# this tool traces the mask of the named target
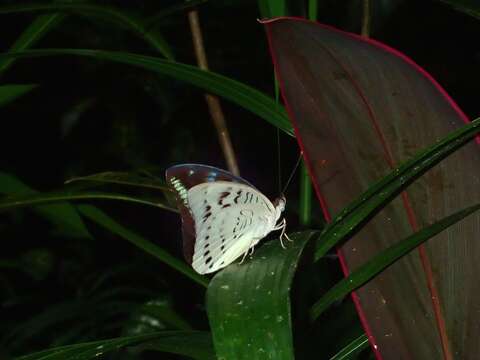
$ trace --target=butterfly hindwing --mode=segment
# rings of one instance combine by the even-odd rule
[[[188,205],[194,221],[196,238],[192,260],[192,265],[196,271],[203,274],[213,272],[231,263],[272,230],[276,220],[274,206],[264,195],[254,188],[248,185],[223,181],[218,181],[211,183],[202,183],[188,190]]]

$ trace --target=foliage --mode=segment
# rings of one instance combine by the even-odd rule
[[[0,318],[0,357],[7,359],[90,359],[102,355],[125,359],[147,359],[160,351],[162,358],[227,359],[285,359],[300,358],[363,359],[373,355],[348,295],[424,241],[477,210],[479,206],[463,209],[413,234],[375,257],[343,281],[332,249],[343,243],[410,184],[480,133],[480,118],[427,147],[374,184],[325,227],[318,204],[312,204],[306,167],[287,191],[289,232],[294,241],[285,251],[275,239],[264,243],[245,264],[234,264],[210,278],[197,274],[181,258],[180,220],[162,176],[165,168],[178,162],[201,162],[223,167],[224,161],[202,97],[202,90],[221,96],[243,176],[268,194],[276,188],[275,128],[281,129],[282,168],[286,173],[294,164],[298,152],[285,108],[271,96],[275,91],[266,38],[256,18],[293,14],[332,23],[350,30],[357,30],[361,16],[356,0],[346,5],[328,1],[291,2],[260,0],[256,2],[181,1],[157,2],[144,0],[130,5],[107,0],[100,5],[81,1],[23,4],[2,1],[0,11],[5,37],[0,62],[0,105],[3,123],[3,161],[0,176],[0,230],[4,247],[0,257]],[[185,19],[194,8],[200,12],[211,71],[199,70],[191,47],[190,31]],[[380,37],[390,34],[395,26],[394,14],[401,16],[433,7],[406,3],[374,14],[383,20],[375,25]],[[439,20],[456,14],[441,4]],[[466,109],[470,106],[468,90],[463,93]],[[437,57],[424,60],[428,66],[435,66]]]

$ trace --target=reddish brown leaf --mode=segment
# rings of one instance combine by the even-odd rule
[[[431,76],[404,55],[380,43],[301,19],[282,18],[265,22],[275,65],[287,107],[325,215],[329,219],[378,179],[419,150],[433,143],[468,121],[461,111]],[[477,284],[480,273],[480,215],[476,214],[438,235],[435,239],[395,264],[352,296],[378,359],[474,359],[480,352],[480,288]],[[348,273],[383,249],[426,225],[480,201],[480,154],[477,144],[472,142],[432,169],[382,211],[339,251],[344,272]]]

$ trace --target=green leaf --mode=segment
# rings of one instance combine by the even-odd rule
[[[218,359],[293,359],[294,355],[290,303],[289,297],[293,279],[302,251],[307,243],[317,232],[307,231],[290,235],[294,242],[287,244],[287,249],[283,249],[277,241],[272,240],[261,246],[253,255],[252,259],[246,259],[243,264],[235,263],[230,265],[216,275],[211,281],[207,291],[207,309]]]
[[[92,238],[81,218],[77,212],[74,206],[64,201],[58,201],[60,203],[40,206],[34,206],[33,210],[41,216],[59,227],[60,230],[72,237]],[[0,172],[0,194],[15,194],[0,199],[0,210],[3,209],[20,206],[14,203],[16,198],[25,205],[40,205],[42,202],[35,202],[27,204],[29,198],[31,200],[42,198],[44,195],[32,189],[12,175]],[[67,200],[66,198],[59,200]]]
[[[171,267],[181,273],[185,275],[199,284],[206,287],[208,283],[207,278],[196,273],[192,268],[182,261],[173,256],[158,246],[126,228],[112,219],[99,209],[89,205],[80,205],[78,208],[81,214],[103,227],[123,238]]]
[[[65,17],[63,14],[46,14],[38,17],[26,28],[11,47],[9,50],[13,52],[17,51],[21,51],[29,48],[53,28],[59,24]],[[0,74],[8,69],[12,65],[15,60],[14,58],[0,58]]]
[[[353,341],[343,348],[329,360],[340,360],[357,359],[357,355],[363,350],[369,347],[369,343],[368,338],[366,334],[362,334],[362,335],[355,339]]]
[[[310,314],[312,319],[315,319],[332,304],[336,301],[343,298],[352,291],[366,283],[386,268],[421,244],[462,219],[480,209],[480,205],[475,205],[455,213],[419,231],[405,239],[383,251],[365,264],[360,266],[347,277],[338,283],[331,289],[318,301],[312,306]]]
[[[0,7],[0,14],[6,14],[24,12],[34,12],[38,11],[57,12],[71,12],[89,16],[93,15],[108,20],[116,22],[129,29],[143,39],[167,59],[173,59],[174,57],[170,47],[163,37],[159,33],[150,31],[146,28],[141,19],[137,18],[129,13],[118,10],[114,7],[101,5],[80,3],[52,3],[50,4],[26,4]]]
[[[373,185],[336,216],[333,220],[322,232],[315,254],[316,261],[326,254],[333,246],[349,237],[376,213],[416,179],[442,160],[472,140],[480,131],[480,117],[452,132],[446,137],[432,146],[418,152],[415,156],[403,163],[379,181]]]
[[[209,359],[213,358],[213,354],[209,351],[208,336],[206,333],[194,331],[183,332],[177,331],[165,331],[144,335],[128,337],[124,337],[86,343],[64,346],[46,350],[16,358],[16,360],[83,360],[92,359],[105,354],[117,351],[128,346],[137,346],[149,342],[154,342],[161,351],[190,356],[197,359]],[[209,354],[212,356],[195,356],[197,352],[201,354]]]
[[[284,108],[269,97],[263,93],[249,86],[237,81],[213,72],[201,70],[197,67],[177,62],[165,60],[159,58],[129,53],[86,49],[46,49],[44,50],[33,50],[14,53],[0,54],[0,60],[2,56],[15,58],[22,57],[54,56],[63,55],[73,55],[91,57],[135,66],[159,73],[193,85],[229,100],[252,112],[293,137],[293,132],[292,128]]]
[[[34,84],[8,84],[6,85],[0,85],[0,107],[1,107],[11,102],[27,93],[28,93],[38,86]]]
[[[107,183],[111,183],[123,185],[127,185],[137,187],[143,187],[158,190],[172,192],[172,190],[166,185],[164,181],[157,178],[149,174],[145,173],[114,172],[104,172],[86,176],[78,177],[73,178],[66,181],[65,184],[80,181],[86,181]]]
[[[60,191],[45,193],[33,193],[29,195],[11,195],[0,200],[0,210],[4,210],[21,207],[30,206],[34,206],[47,203],[67,201],[80,200],[105,199],[109,200],[126,201],[155,207],[174,212],[178,212],[177,210],[159,201],[155,201],[151,199],[136,197],[118,193],[89,191],[66,191]],[[58,205],[58,204],[48,205],[55,209]]]

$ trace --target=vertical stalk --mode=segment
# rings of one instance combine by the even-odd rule
[[[363,13],[362,18],[361,31],[361,35],[367,37],[371,36],[370,35],[370,0],[363,0],[362,5]]]
[[[207,103],[212,120],[216,129],[221,148],[225,158],[229,171],[235,175],[239,176],[239,170],[235,154],[221,105],[218,97],[210,94],[205,94],[205,98]],[[193,9],[188,12],[188,18],[192,35],[193,44],[198,65],[201,70],[208,70],[208,62],[204,47],[202,33],[197,10]]]

